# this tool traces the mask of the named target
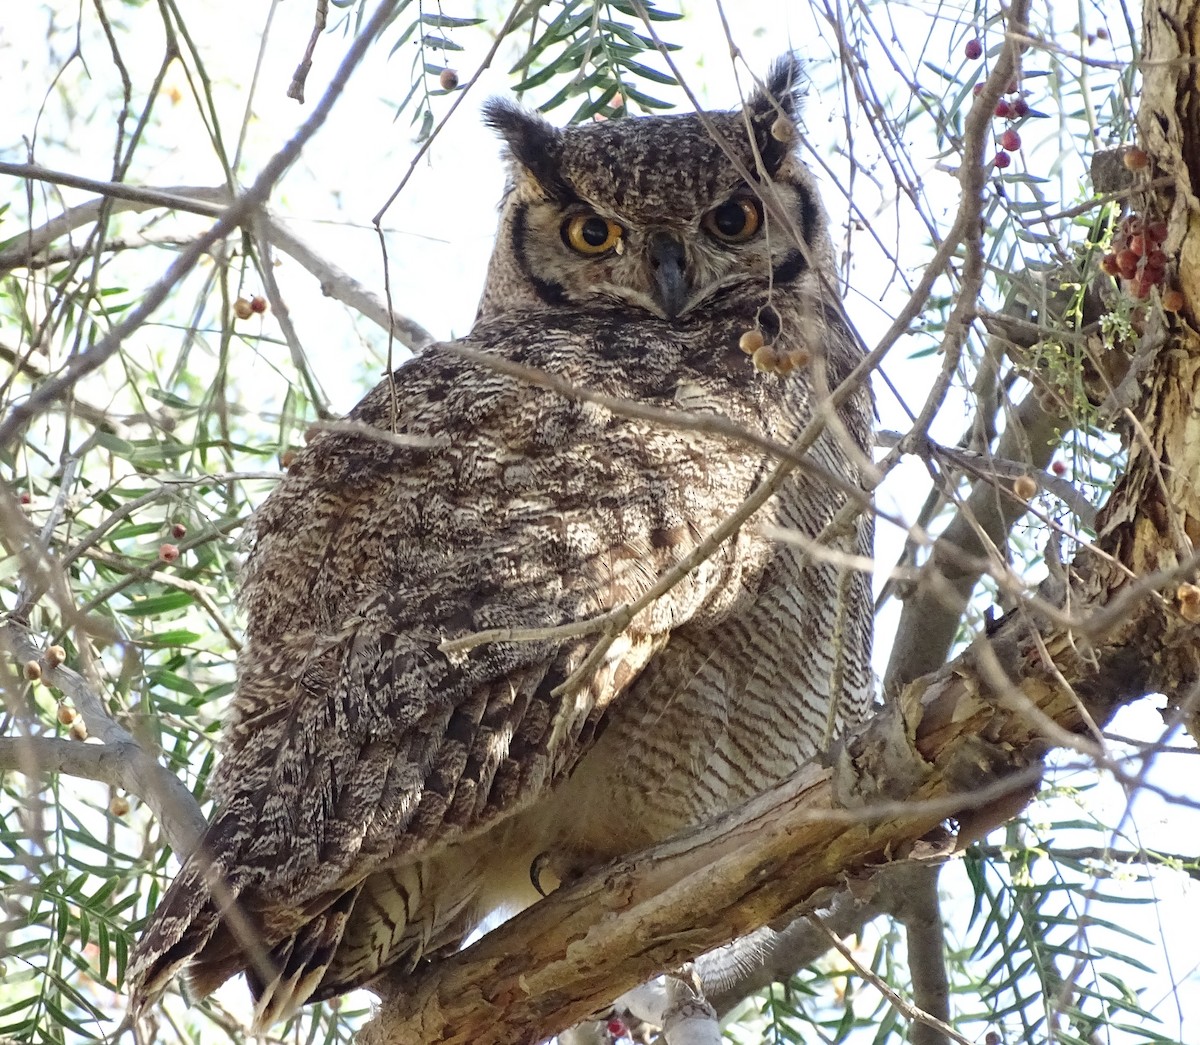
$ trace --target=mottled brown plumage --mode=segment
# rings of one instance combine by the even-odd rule
[[[870,612],[866,579],[767,538],[764,523],[818,535],[845,501],[841,491],[799,470],[737,534],[632,622],[577,687],[560,689],[599,639],[596,633],[488,643],[446,654],[442,641],[491,628],[547,628],[583,621],[636,600],[734,511],[779,462],[748,442],[630,417],[505,374],[456,350],[466,347],[631,403],[722,416],[756,436],[786,444],[815,416],[820,379],[835,387],[861,357],[831,290],[832,249],[813,178],[790,149],[798,67],[784,60],[744,111],[605,122],[560,131],[513,107],[493,102],[488,117],[507,142],[513,166],[478,322],[467,339],[431,348],[376,387],[349,416],[363,428],[318,433],[259,511],[243,588],[248,632],[213,789],[218,807],[200,850],[186,861],[137,946],[131,979],[135,996],[153,996],[184,963],[200,994],[245,971],[264,1025],[311,1001],[369,983],[379,970],[453,946],[489,912],[535,901],[528,868],[538,857],[559,874],[574,873],[671,835],[757,793],[821,754],[831,732],[862,717],[869,702]],[[855,483],[869,449],[870,396],[858,386],[808,453],[813,465]],[[817,362],[788,376],[758,371],[737,343],[754,328],[780,353],[805,349]],[[840,548],[869,554],[871,521],[865,515]]]

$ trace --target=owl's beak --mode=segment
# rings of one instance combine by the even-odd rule
[[[688,289],[685,273],[686,260],[683,245],[675,238],[665,233],[654,233],[649,240],[649,259],[656,290],[655,298],[668,318],[673,319],[679,315],[687,301]]]

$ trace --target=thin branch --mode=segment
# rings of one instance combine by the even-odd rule
[[[171,845],[181,858],[191,851],[207,825],[197,801],[174,773],[159,763],[108,712],[101,697],[78,672],[43,657],[25,629],[12,620],[0,626],[0,641],[16,664],[39,662],[42,680],[64,694],[81,714],[91,734],[103,742],[96,744],[37,737],[0,738],[0,767],[25,773],[54,771],[109,783],[139,797],[152,809]]]
[[[59,375],[45,382],[23,402],[13,407],[0,426],[0,448],[10,446],[27,424],[54,403],[67,396],[79,380],[101,367],[120,347],[162,304],[177,284],[215,244],[241,225],[264,203],[279,180],[295,161],[306,144],[324,123],[347,82],[376,36],[391,16],[396,0],[381,0],[362,31],[353,41],[321,100],[295,134],[266,164],[251,187],[229,206],[211,228],[175,259],[160,279],[153,283],[121,322],[89,349],[72,357]]]

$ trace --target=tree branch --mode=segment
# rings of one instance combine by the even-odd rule
[[[1023,713],[1027,705],[1072,731],[1085,726],[1073,688],[1089,694],[1092,715],[1105,719],[1117,705],[1141,695],[1151,683],[1144,658],[1123,645],[1094,650],[1094,659],[1080,656],[1069,636],[1051,633],[1039,637],[1055,660],[1047,667],[1036,657],[1030,629],[1020,614],[1011,616],[986,645],[1013,680],[1011,691],[997,691],[974,649],[927,681],[916,682],[849,741],[834,770],[808,767],[790,780],[713,823],[603,869],[543,900],[467,949],[408,976],[394,971],[378,985],[386,999],[378,1017],[360,1034],[361,1045],[394,1045],[539,1040],[586,1017],[639,983],[819,900],[820,891],[919,850],[918,841],[949,815],[984,821],[1014,795],[1026,797],[1041,771],[1036,759],[1046,748],[1039,721]],[[1148,629],[1158,629],[1157,601],[1145,600],[1142,624],[1125,635],[1143,649]],[[1185,640],[1196,644],[1194,627]]]
[[[0,641],[17,665],[39,662],[42,680],[62,692],[81,713],[92,734],[104,742],[97,744],[46,737],[0,737],[0,770],[14,770],[29,775],[56,772],[109,783],[139,797],[152,809],[173,850],[182,858],[191,851],[207,825],[196,799],[174,773],[159,763],[126,730],[111,718],[100,696],[77,671],[44,657],[25,630],[12,620],[0,626]]]

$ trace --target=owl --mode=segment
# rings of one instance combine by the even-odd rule
[[[864,717],[870,701],[870,600],[865,575],[847,569],[848,555],[870,555],[870,515],[826,540],[840,555],[778,538],[778,528],[822,536],[869,466],[872,402],[861,377],[830,398],[863,357],[836,296],[829,225],[812,175],[795,153],[801,67],[787,57],[739,110],[602,121],[561,129],[505,101],[489,102],[485,117],[505,143],[510,171],[478,319],[468,337],[431,347],[384,379],[338,426],[316,433],[257,513],[241,592],[248,628],[212,788],[213,820],[151,917],[131,961],[131,992],[140,1005],[183,967],[197,996],[241,972],[250,984],[258,1025],[454,950],[485,918],[537,902],[539,890],[669,837],[739,804],[823,755],[833,734]],[[693,554],[774,474],[772,496],[707,555]],[[780,477],[777,451],[819,421],[800,465]],[[611,612],[638,609],[617,628]]]

